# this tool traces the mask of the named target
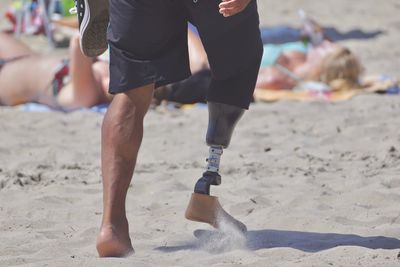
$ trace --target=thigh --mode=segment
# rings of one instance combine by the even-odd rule
[[[259,27],[259,19],[256,1],[252,1],[245,10],[238,14],[231,17],[226,18],[219,14],[219,0],[198,0],[196,4],[192,1],[185,0],[189,9],[191,17],[191,21],[197,26],[200,36],[208,56],[209,62],[215,79],[226,79],[242,70],[247,68],[259,60],[262,54],[262,44]]]
[[[60,61],[58,58],[52,58],[48,57],[44,58],[40,56],[31,56],[7,63],[0,70],[0,103],[4,105],[14,105],[38,100],[39,95],[40,96],[49,94],[46,90],[54,76],[54,70]]]
[[[238,14],[231,17],[226,18],[219,14],[219,0],[202,0],[194,1],[184,0],[190,12],[190,19],[197,27],[202,41],[206,51],[213,76],[207,96],[207,101],[216,102],[237,106],[243,108],[248,108],[251,101],[255,86],[262,55],[263,48],[259,28],[259,19],[257,9],[257,4],[255,0],[251,1],[245,10]]]
[[[13,36],[8,34],[2,33],[0,31],[0,59],[8,59],[21,56],[27,55],[31,55],[35,54],[29,47]]]
[[[166,0],[110,0],[110,21],[108,35],[110,46],[114,46],[122,50],[134,59],[141,60],[149,60],[157,57],[167,49],[174,46],[176,40],[182,38],[183,34],[186,39],[186,21],[181,12],[180,5],[176,1]]]
[[[110,23],[108,31],[108,38],[110,49],[110,93],[114,94],[123,92],[143,86],[154,83],[159,86],[186,78],[190,74],[187,43],[187,22],[186,13],[181,2],[176,0],[110,0]]]

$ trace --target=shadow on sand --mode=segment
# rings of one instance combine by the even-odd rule
[[[289,42],[296,42],[300,40],[302,36],[302,32],[301,29],[295,28],[289,26],[281,25],[270,27],[261,27],[261,36],[264,44],[281,44]],[[372,39],[376,38],[381,35],[386,33],[385,31],[381,30],[365,31],[357,28],[346,31],[340,31],[333,27],[323,27],[323,31],[326,38],[332,41],[355,40],[361,40]]]
[[[254,231],[248,231],[245,237],[245,246],[242,248],[255,251],[256,250],[272,248],[292,248],[307,252],[318,252],[341,246],[355,246],[373,249],[400,249],[400,240],[395,238],[381,236],[365,237],[349,234],[325,233],[319,233],[292,231],[271,230],[258,230]],[[165,246],[156,248],[156,250],[168,253],[186,250],[203,250],[204,239],[213,239],[218,238],[219,232],[206,230],[196,230],[193,234],[198,238],[196,239],[177,246]]]
[[[359,29],[355,29],[345,32],[341,32],[336,29],[337,28],[329,27],[323,27],[323,31],[327,37],[333,41],[339,41],[352,39],[356,39],[360,40],[365,39],[372,39],[377,37],[385,33],[384,31],[379,30],[367,32]]]

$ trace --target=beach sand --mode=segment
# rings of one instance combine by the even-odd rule
[[[208,150],[204,140],[207,123],[207,110],[201,107],[185,110],[158,109],[149,111],[145,125],[145,135],[136,170],[127,200],[127,215],[130,222],[130,231],[136,254],[126,259],[98,259],[95,247],[95,237],[101,220],[102,208],[102,190],[100,172],[100,132],[102,115],[90,112],[58,113],[26,113],[14,108],[1,107],[0,113],[0,266],[292,266],[400,266],[398,255],[400,251],[400,100],[398,96],[363,95],[346,102],[332,104],[316,102],[312,103],[293,102],[259,103],[253,104],[238,125],[229,149],[225,150],[221,164],[222,186],[212,188],[212,194],[218,196],[224,208],[247,225],[249,232],[245,237],[229,229],[223,236],[210,232],[209,226],[184,220],[184,212],[195,183],[203,171]],[[298,25],[296,10],[301,7],[327,26],[333,26],[344,32],[357,28],[369,32],[382,30],[386,32],[374,38],[342,41],[362,57],[368,74],[385,73],[398,76],[400,68],[399,63],[400,4],[398,0],[373,1],[369,0],[302,1],[298,0],[285,1],[259,0],[263,25],[289,24],[294,26]]]

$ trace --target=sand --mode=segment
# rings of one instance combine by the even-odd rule
[[[212,194],[217,195],[226,210],[246,224],[250,232],[244,237],[229,228],[224,235],[213,233],[208,225],[186,221],[183,216],[195,182],[203,171],[208,150],[203,141],[207,124],[207,110],[203,108],[180,110],[159,109],[150,111],[145,124],[145,135],[132,185],[128,194],[127,207],[131,236],[137,254],[125,259],[98,259],[94,244],[102,213],[102,193],[100,171],[100,129],[103,115],[89,112],[61,113],[24,113],[15,108],[0,108],[0,266],[291,266],[399,266],[400,236],[400,133],[400,100],[398,96],[365,95],[337,104],[288,102],[254,104],[238,125],[230,148],[225,151],[222,160],[222,186],[212,188]],[[367,67],[367,73],[381,73],[398,75],[400,47],[397,43],[400,30],[400,20],[396,15],[400,10],[400,3],[396,0],[375,1],[369,0],[341,0],[321,2],[316,0],[279,2],[270,0],[260,0],[263,25],[289,24],[297,25],[296,10],[301,6],[325,25],[334,26],[344,32],[357,28],[367,31],[384,30],[385,34],[369,39],[343,41],[358,53]]]

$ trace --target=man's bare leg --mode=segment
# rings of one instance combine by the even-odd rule
[[[128,188],[133,174],[138,152],[140,147],[143,135],[143,120],[146,113],[151,102],[154,88],[153,84],[122,93],[116,95],[113,100],[104,118],[102,129],[102,165],[103,187],[103,218],[101,228],[97,238],[97,249],[100,257],[122,257],[128,255],[134,251],[130,240],[128,222],[126,216],[125,202]]]

